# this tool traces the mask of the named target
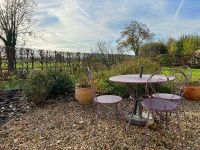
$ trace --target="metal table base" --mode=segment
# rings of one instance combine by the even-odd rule
[[[147,113],[145,112],[142,113],[142,117],[138,117],[140,116],[137,114],[133,114],[133,116],[132,113],[133,112],[129,112],[125,117],[125,118],[128,123],[130,120],[130,124],[133,124],[139,126],[145,126],[147,122]],[[150,112],[149,121],[149,125],[153,124],[154,122],[152,114]],[[131,119],[131,114],[132,115],[132,117]]]

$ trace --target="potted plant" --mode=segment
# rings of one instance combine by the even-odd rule
[[[192,82],[187,86],[185,88],[184,96],[187,100],[200,101],[200,81],[195,81],[197,82]]]
[[[75,97],[78,101],[80,104],[87,105],[92,103],[94,98],[94,90],[93,90],[88,78],[83,76],[78,80],[78,83],[76,84],[75,93]]]

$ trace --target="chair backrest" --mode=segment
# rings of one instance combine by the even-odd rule
[[[153,94],[157,94],[157,97],[159,97],[159,94],[156,93],[160,93],[161,85],[164,85],[165,87],[165,89],[170,89],[170,91],[168,92],[161,92],[164,93],[169,93],[173,95],[171,98],[172,98],[176,95],[178,95],[182,97],[185,90],[185,87],[188,83],[188,79],[186,75],[179,69],[175,68],[171,68],[173,69],[163,69],[156,72],[150,76],[147,82],[146,87],[146,91],[148,96],[150,96]],[[158,82],[158,84],[155,83]]]
[[[179,69],[187,76],[188,80],[188,82],[191,81],[192,77],[192,71],[190,67],[188,66],[182,66],[177,69]]]

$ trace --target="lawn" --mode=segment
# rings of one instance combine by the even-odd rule
[[[191,69],[192,73],[192,77],[191,82],[198,82],[199,81],[200,83],[200,68],[193,68]],[[169,67],[162,67],[165,69],[171,68]]]
[[[199,81],[200,83],[200,69],[192,69],[192,81]]]

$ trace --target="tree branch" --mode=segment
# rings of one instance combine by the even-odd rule
[[[3,38],[0,34],[0,38],[6,45],[7,42],[5,38]]]

